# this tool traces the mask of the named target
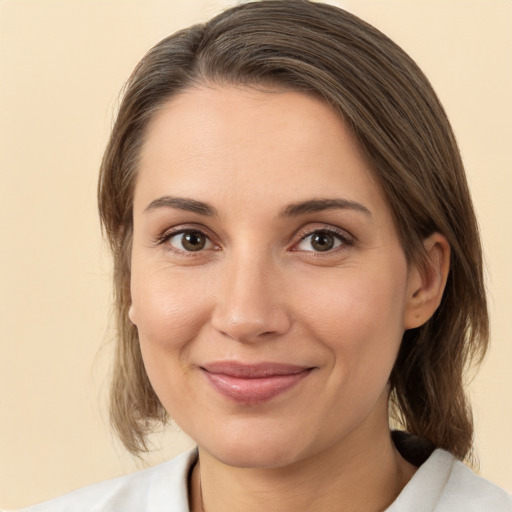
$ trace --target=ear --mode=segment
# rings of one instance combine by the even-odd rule
[[[129,318],[132,323],[132,324],[136,325],[135,314],[133,303],[132,303],[129,308],[128,315]]]
[[[444,236],[438,233],[434,233],[423,241],[427,256],[426,267],[422,269],[415,265],[410,267],[408,280],[407,300],[404,317],[404,330],[411,329],[423,325],[434,313],[440,304],[448,277],[450,262],[450,245]]]

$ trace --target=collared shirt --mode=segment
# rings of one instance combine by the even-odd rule
[[[191,469],[197,460],[197,450],[191,450],[167,462],[148,469],[111,480],[92,485],[38,505],[24,509],[19,512],[189,512],[188,499],[188,479]],[[386,512],[512,512],[512,496],[495,485],[480,477],[446,451],[437,448],[421,466]]]

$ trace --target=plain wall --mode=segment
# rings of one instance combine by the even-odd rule
[[[100,236],[95,199],[97,172],[122,84],[145,51],[165,36],[179,28],[207,19],[232,2],[218,0],[118,1],[70,0],[0,0],[0,327],[0,507],[15,508],[38,502],[90,483],[140,468],[122,449],[109,430],[105,404],[112,345],[110,324],[110,259]],[[512,178],[512,74],[510,60],[512,45],[512,2],[508,0],[349,0],[336,2],[380,28],[410,53],[429,76],[453,123],[467,169],[485,246],[492,321],[492,348],[472,387],[477,431],[476,444],[482,474],[512,492],[512,402],[512,346],[508,326],[512,310]],[[147,458],[153,464],[192,446],[190,441],[174,427],[165,434],[155,436],[156,447],[161,441],[165,447]]]

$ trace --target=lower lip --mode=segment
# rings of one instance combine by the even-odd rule
[[[205,374],[214,388],[221,394],[230,399],[242,404],[252,405],[266,402],[296,386],[300,382],[310,374],[311,369],[307,369],[296,373],[281,375],[276,375],[259,378],[242,378],[216,373],[211,373],[204,370]]]

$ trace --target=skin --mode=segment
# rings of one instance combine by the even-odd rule
[[[145,366],[155,391],[172,418],[198,443],[200,457],[191,478],[191,509],[209,511],[382,511],[395,498],[416,470],[397,453],[388,433],[387,384],[404,330],[420,325],[430,317],[440,301],[448,270],[449,248],[442,235],[435,234],[424,242],[433,266],[427,277],[408,264],[402,251],[389,208],[353,136],[340,119],[323,101],[300,93],[280,90],[266,91],[230,86],[201,87],[189,89],[167,102],[153,118],[143,147],[135,190],[130,318],[138,329]],[[211,385],[201,368],[210,362],[225,360],[295,364],[314,369],[295,386],[263,403],[246,404],[227,399]],[[290,214],[289,204],[317,199],[343,199],[349,206]],[[183,229],[205,233],[203,249],[191,252],[183,243]],[[325,234],[334,248],[320,252],[312,237]],[[215,214],[189,210],[192,200],[206,204]],[[167,197],[184,198],[189,202],[169,202]]]

